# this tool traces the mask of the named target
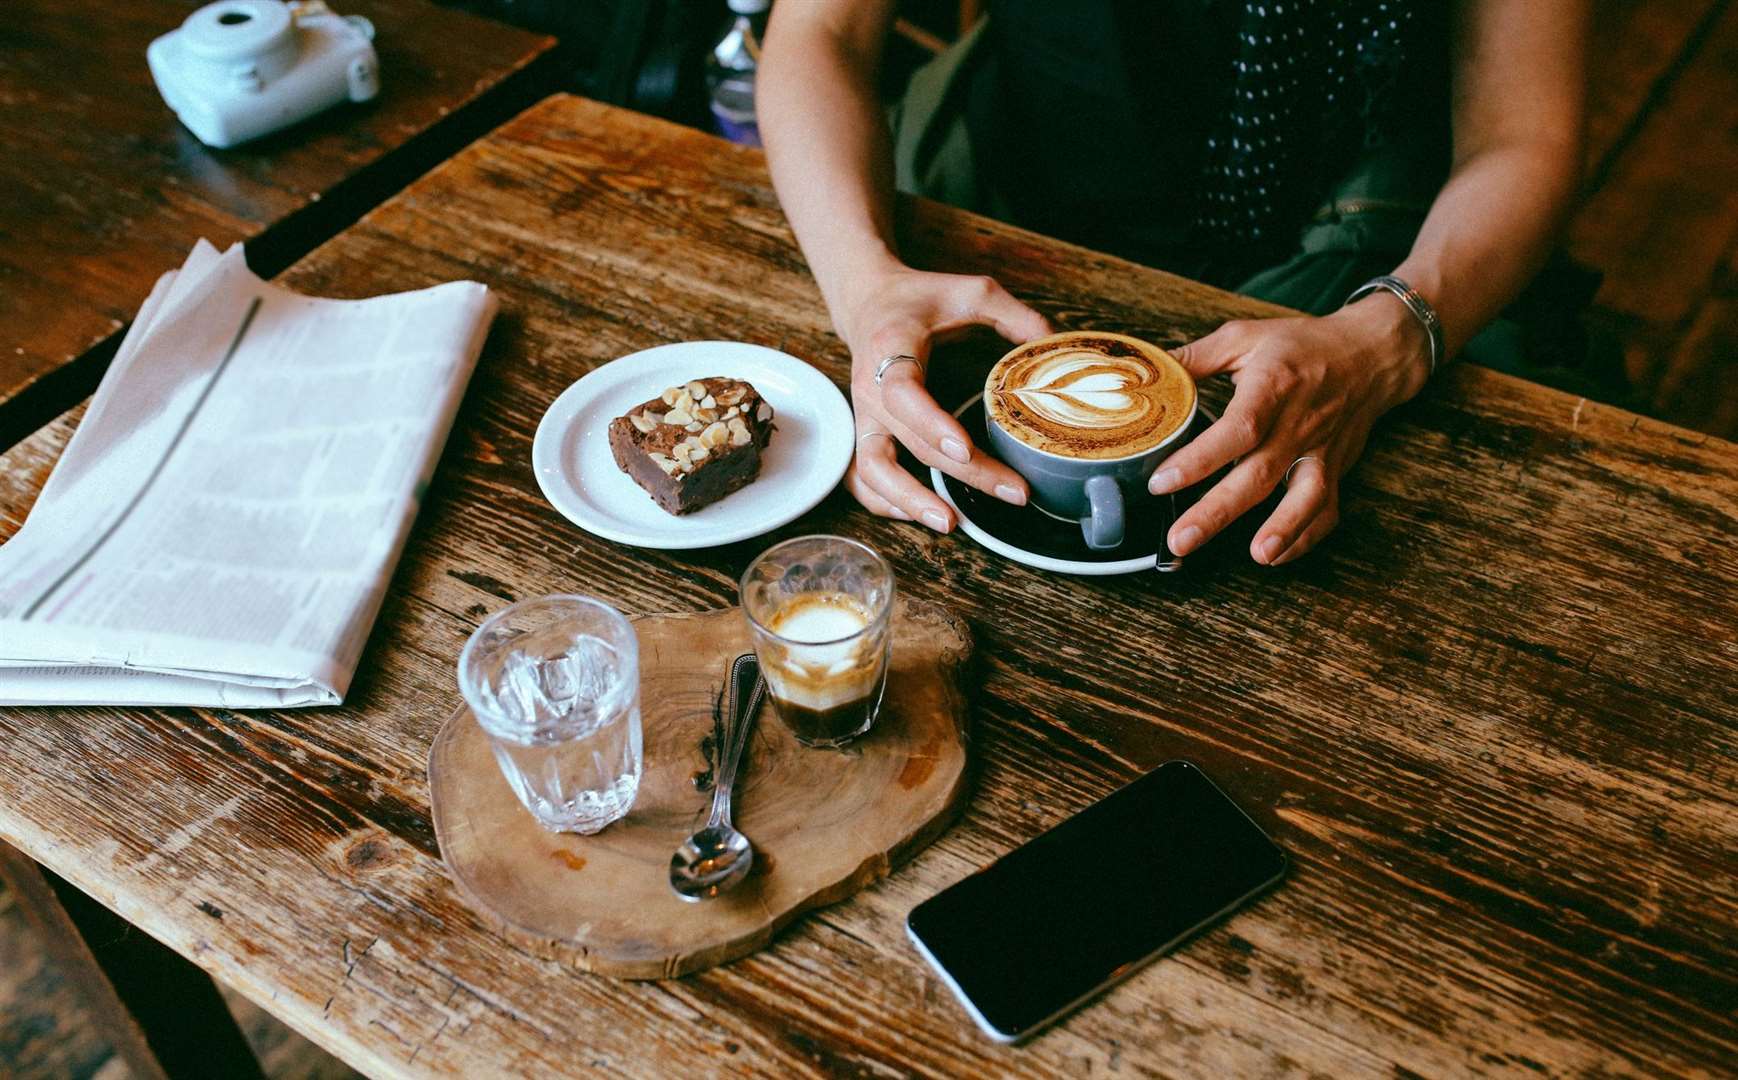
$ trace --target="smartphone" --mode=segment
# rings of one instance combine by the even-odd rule
[[[1286,871],[1287,855],[1195,765],[1172,760],[915,907],[907,918],[908,934],[986,1034],[1002,1042],[1020,1042],[1276,883]]]

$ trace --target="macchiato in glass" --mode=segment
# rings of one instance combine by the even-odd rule
[[[750,625],[755,649],[777,714],[802,744],[821,747],[839,747],[871,729],[884,692],[891,641],[890,624],[895,585],[891,569],[879,553],[858,542],[835,536],[809,536],[786,541],[764,552],[745,572],[741,585],[742,607]]]

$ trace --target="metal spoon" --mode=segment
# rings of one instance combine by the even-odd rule
[[[737,884],[748,873],[753,861],[752,843],[730,823],[732,791],[741,755],[767,689],[754,654],[743,654],[733,662],[727,688],[726,746],[717,766],[711,812],[706,826],[689,837],[670,859],[670,885],[681,899],[693,902],[713,898]],[[751,678],[752,686],[745,700],[740,688]]]

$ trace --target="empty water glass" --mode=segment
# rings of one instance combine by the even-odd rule
[[[595,833],[627,813],[636,797],[642,770],[642,739],[637,638],[631,625],[617,610],[597,600],[581,596],[557,595],[517,602],[489,617],[474,633],[461,654],[457,673],[460,689],[487,736],[503,774],[518,797],[542,827],[557,832]]]

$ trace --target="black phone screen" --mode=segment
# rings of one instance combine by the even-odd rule
[[[981,1024],[993,1037],[1015,1042],[1281,878],[1287,856],[1193,764],[1174,760],[1143,776],[916,907],[906,920],[909,932]]]

